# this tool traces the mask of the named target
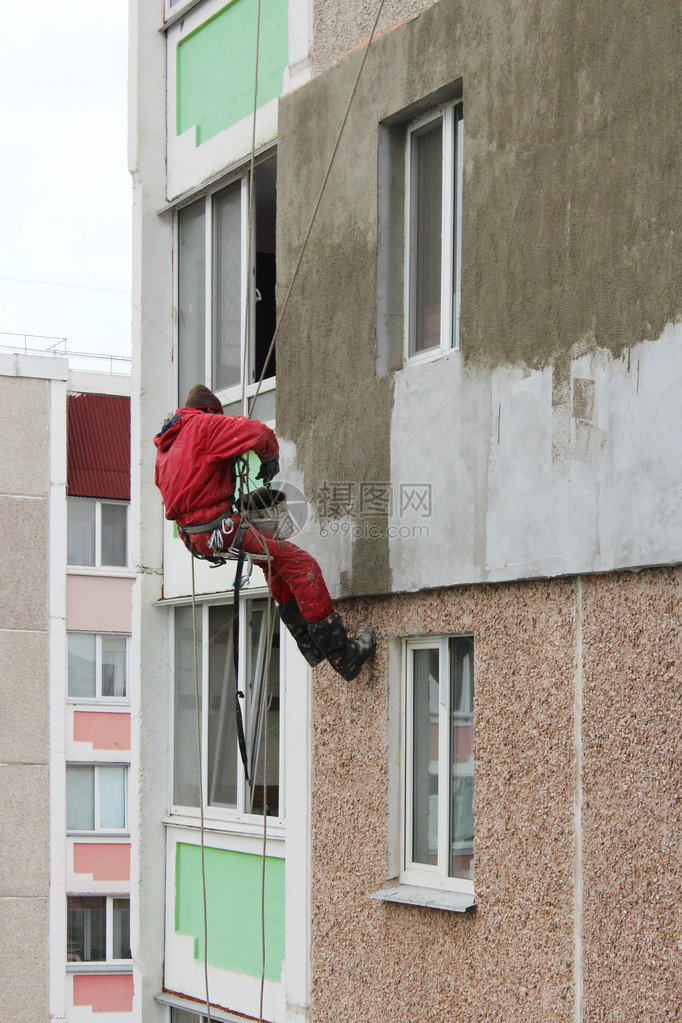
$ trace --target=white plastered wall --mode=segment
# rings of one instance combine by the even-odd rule
[[[674,563],[682,558],[682,514],[679,443],[682,432],[682,408],[679,397],[682,374],[682,324],[670,325],[659,339],[643,342],[616,359],[603,349],[575,356],[570,362],[570,378],[560,382],[551,366],[541,370],[505,366],[494,370],[466,369],[457,350],[429,364],[409,366],[397,374],[391,436],[392,482],[395,496],[402,486],[416,483],[431,486],[431,510],[394,507],[390,553],[394,590],[409,590],[443,585],[592,572]]]

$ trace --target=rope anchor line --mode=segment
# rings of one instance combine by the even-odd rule
[[[261,386],[273,353],[277,336],[294,287],[332,167],[385,2],[379,0],[376,15],[311,217],[283,303],[277,317],[273,334],[258,382],[248,412],[248,418],[252,417]],[[264,694],[261,709],[262,720],[260,724],[264,731],[263,772],[263,829],[261,897],[262,967],[260,987],[259,1023],[263,1023],[263,1008],[266,965],[265,890],[267,848],[267,786],[268,732],[266,716],[269,697],[268,689],[274,620],[271,593],[267,605],[267,652],[264,682]],[[196,701],[199,772],[200,828],[204,934],[204,969],[206,1016],[207,1023],[211,1023],[208,965],[208,929],[205,860],[204,798],[202,778],[202,762],[197,645],[196,638],[196,607],[194,561],[192,556],[192,597],[194,632],[195,689]],[[262,0],[258,0],[257,15],[254,96],[252,123],[248,225],[248,257],[250,266],[253,225],[253,205],[259,49]],[[248,762],[238,686],[237,654],[238,638],[236,632],[233,639],[235,655],[236,694],[235,698],[240,750],[247,783],[254,784],[249,781]],[[249,313],[252,290],[256,285],[248,273],[245,323],[242,347],[242,365],[244,367],[249,328]],[[260,537],[267,563],[268,591],[271,583],[271,559],[264,540]],[[235,587],[235,612],[238,620],[239,581],[242,575],[240,562]],[[241,412],[246,413],[245,374],[242,372]],[[258,531],[249,526],[254,536],[259,536]]]

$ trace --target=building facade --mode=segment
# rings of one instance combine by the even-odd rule
[[[133,428],[140,513],[135,625],[150,642],[140,646],[138,825],[137,998],[144,1020],[201,1020],[207,985],[217,1019],[311,1020],[558,1021],[675,1019],[682,1001],[680,914],[680,556],[681,552],[679,232],[676,59],[679,13],[663,2],[634,9],[626,22],[616,8],[512,4],[295,2],[263,5],[256,126],[252,122],[257,2],[203,2],[158,9],[138,4],[132,53],[136,129],[130,160],[136,186],[137,410]],[[308,499],[297,541],[318,557],[339,609],[353,624],[373,623],[380,638],[373,666],[349,686],[324,665],[309,672],[282,628],[276,658],[277,721],[262,672],[253,679],[253,713],[266,706],[279,754],[265,775],[278,796],[263,856],[257,797],[240,776],[232,726],[222,709],[228,673],[232,568],[196,568],[197,638],[192,627],[190,562],[153,489],[153,434],[200,379],[219,393],[228,413],[249,407],[263,376],[253,414],[277,426],[283,479]],[[256,655],[262,641],[265,593],[257,568],[248,585],[242,640]],[[200,838],[198,769],[203,773],[205,835]],[[209,908],[204,948],[202,846]],[[276,321],[276,364],[266,360]],[[261,913],[266,917],[264,958],[259,951]]]
[[[66,1019],[85,1023],[105,1012],[120,1021],[132,1020],[133,978],[130,945],[130,867],[132,838],[128,796],[131,776],[131,642],[133,573],[129,555],[130,455],[130,378],[112,378],[106,394],[100,377],[72,374],[67,402],[67,450],[66,703],[65,742],[66,778]]]
[[[128,563],[127,522],[130,493],[130,377],[70,371],[67,360],[23,354],[0,355],[5,434],[2,477],[6,572],[0,633],[3,645],[2,795],[2,965],[0,973],[0,1013],[3,1019],[89,1021],[108,1011],[115,1020],[131,1020],[133,990],[129,932],[131,838],[126,808],[130,752],[130,696],[129,651],[133,576]]]

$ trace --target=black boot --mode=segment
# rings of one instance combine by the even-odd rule
[[[310,666],[315,666],[325,659],[325,654],[316,643],[308,630],[308,623],[302,614],[295,599],[292,599],[278,606],[280,619],[285,625],[297,644],[299,649]]]
[[[346,627],[338,614],[334,612],[320,622],[307,625],[310,635],[332,666],[344,680],[350,681],[356,677],[367,659],[374,653],[376,645],[376,637],[373,629],[366,627],[361,628],[354,639],[349,639]]]

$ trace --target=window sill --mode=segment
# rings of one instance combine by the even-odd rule
[[[130,697],[75,697],[67,696],[66,701],[67,705],[76,707],[81,706],[88,708],[98,708],[104,710],[116,710],[123,711],[131,709],[131,701]]]
[[[168,13],[160,30],[163,34],[171,25],[185,17],[187,13],[201,2],[201,0],[189,0],[185,3],[179,3],[170,8]]]
[[[203,830],[224,835],[237,835],[249,838],[262,838],[263,829],[262,816],[253,815],[250,821],[241,820],[205,817]],[[163,825],[168,826],[200,830],[201,826],[198,810],[196,816],[173,813],[163,818]],[[285,824],[280,818],[267,817],[267,830],[268,838],[275,841],[284,841],[286,833]]]
[[[473,893],[465,893],[397,883],[390,883],[380,891],[371,894],[370,897],[381,901],[399,903],[462,913],[475,906],[475,897]]]
[[[404,355],[402,370],[407,370],[416,366],[429,364],[460,352],[459,346],[449,346],[451,347],[429,349],[421,353],[410,356]]]
[[[75,961],[66,963],[66,972],[70,974],[110,974],[133,973],[133,964],[132,960],[118,960],[116,961],[84,962]]]
[[[189,1013],[194,1014],[200,1013],[206,1007],[206,1003],[164,991],[163,993],[154,996],[154,1000],[160,1005],[184,1010]],[[211,1003],[210,1013],[212,1020],[221,1021],[221,1023],[243,1023],[245,1017],[241,1015],[235,1015],[227,1011],[221,1010]],[[204,1015],[196,1018],[205,1019]]]
[[[69,838],[82,839],[100,839],[104,838],[109,839],[115,838],[130,842],[130,832],[127,830],[106,830],[91,830],[87,831],[67,830],[66,835]]]
[[[136,575],[135,571],[127,567],[119,566],[89,566],[67,565],[67,575],[93,576],[98,577],[125,578],[135,579]]]

